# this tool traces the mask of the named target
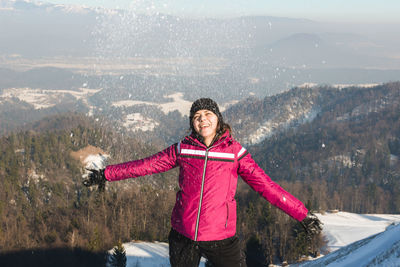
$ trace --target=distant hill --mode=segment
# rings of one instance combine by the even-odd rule
[[[281,131],[299,126],[308,123],[320,123],[319,117],[329,116],[336,120],[344,122],[364,119],[366,115],[376,112],[381,112],[386,108],[396,108],[399,101],[398,97],[399,83],[389,83],[377,86],[375,84],[362,86],[353,85],[321,86],[316,85],[297,87],[282,93],[271,96],[264,97],[263,99],[255,98],[249,98],[230,106],[225,112],[227,119],[233,127],[235,131],[235,136],[241,141],[247,144],[258,144],[269,137]],[[342,107],[346,103],[346,110]]]
[[[271,177],[275,179],[308,184],[308,193],[304,196],[315,209],[336,209],[365,213],[373,212],[384,213],[395,213],[399,211],[400,145],[399,135],[400,127],[400,83],[392,83],[369,88],[352,87],[339,89],[327,87],[296,89],[262,100],[243,102],[232,107],[226,114],[235,114],[235,118],[231,118],[233,127],[237,129],[238,138],[246,141],[247,136],[260,132],[265,139],[249,147],[255,159]]]

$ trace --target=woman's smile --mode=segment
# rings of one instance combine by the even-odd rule
[[[193,117],[193,126],[195,130],[199,135],[203,137],[204,141],[204,143],[208,146],[212,141],[216,134],[216,132],[218,124],[218,116],[211,111],[207,110],[198,110]]]

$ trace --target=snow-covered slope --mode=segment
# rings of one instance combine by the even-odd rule
[[[383,232],[361,240],[344,247],[317,260],[305,263],[299,266],[327,266],[332,267],[355,266],[400,266],[400,224],[392,224]]]
[[[400,215],[378,214],[358,214],[343,212],[333,213],[317,214],[320,220],[324,223],[323,232],[328,242],[328,250],[333,251],[327,255],[314,261],[306,262],[296,266],[306,267],[311,266],[327,266],[332,267],[355,266],[359,267],[364,266],[400,266]]]
[[[384,231],[388,226],[394,222],[400,222],[400,215],[380,214],[359,214],[344,212],[339,212],[335,213],[316,214],[323,223],[323,233],[328,242],[328,250],[331,252],[346,246],[352,243],[366,238]]]

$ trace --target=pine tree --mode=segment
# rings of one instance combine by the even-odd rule
[[[109,259],[110,265],[112,267],[126,267],[127,258],[126,257],[126,252],[124,246],[123,246],[121,241],[120,240],[115,248],[114,246],[113,253],[110,257],[110,261]]]

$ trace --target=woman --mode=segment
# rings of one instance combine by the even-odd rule
[[[248,151],[232,138],[230,126],[224,122],[216,102],[208,98],[200,98],[193,103],[190,110],[190,125],[192,133],[181,141],[150,157],[120,164],[107,166],[103,171],[92,170],[84,183],[87,187],[96,184],[103,188],[106,181],[114,181],[167,171],[175,167],[180,167],[179,182],[180,189],[177,193],[171,220],[172,228],[169,237],[169,250],[171,266],[180,266],[185,267],[198,266],[202,254],[215,266],[245,266],[245,261],[240,249],[239,241],[236,235],[236,202],[234,198],[239,176],[264,198],[272,204],[302,223],[308,233],[313,234],[321,232],[320,223],[314,215],[310,214],[302,203],[275,183],[265,173],[254,161]]]

